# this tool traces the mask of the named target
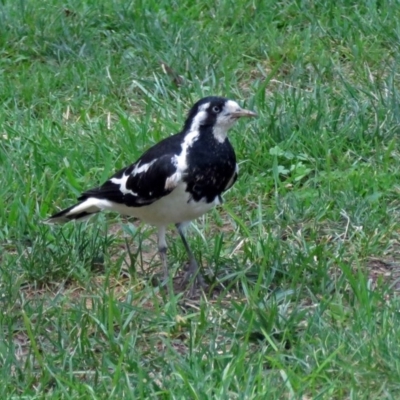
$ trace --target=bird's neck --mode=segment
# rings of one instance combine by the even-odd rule
[[[222,143],[226,140],[227,136],[227,131],[226,129],[220,128],[214,126],[212,129],[212,133],[214,137],[217,142]]]

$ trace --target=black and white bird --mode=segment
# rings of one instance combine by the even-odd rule
[[[116,173],[102,185],[84,192],[78,199],[78,203],[51,216],[46,222],[51,223],[63,223],[73,220],[82,220],[94,214],[104,210],[117,212],[121,214],[135,217],[158,228],[158,249],[162,263],[165,279],[168,279],[166,231],[168,225],[175,223],[189,258],[188,268],[182,282],[185,286],[193,278],[189,295],[193,295],[196,284],[204,284],[197,263],[184,235],[184,226],[222,202],[221,195],[235,183],[238,173],[235,152],[227,137],[227,132],[239,118],[257,116],[254,112],[242,108],[234,101],[219,97],[206,97],[197,102],[191,109],[181,132],[166,138],[149,149],[134,163]]]

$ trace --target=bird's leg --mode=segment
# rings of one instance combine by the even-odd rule
[[[200,271],[196,260],[189,246],[184,234],[184,224],[176,224],[178,231],[183,243],[189,258],[189,263],[188,268],[184,276],[182,283],[183,285],[187,283],[194,278],[194,280],[191,284],[189,295],[193,297],[197,285],[202,287],[206,286],[204,280],[203,276],[202,276]]]
[[[164,281],[167,282],[168,280],[169,273],[167,263],[167,246],[165,234],[166,234],[166,226],[162,226],[158,228],[158,249],[162,264],[164,277]]]

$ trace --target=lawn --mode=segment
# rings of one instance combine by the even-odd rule
[[[400,142],[400,3],[393,0],[360,1],[340,0],[229,1],[105,0],[0,0],[0,396],[5,399],[145,399],[400,399]],[[105,213],[83,223],[52,227],[41,223],[54,212],[72,204],[82,191],[96,186],[159,140],[180,130],[190,105],[206,95],[223,95],[260,114],[258,120],[242,121],[229,133],[240,163],[240,179],[224,197],[224,204],[193,223],[188,237],[211,287],[198,298],[188,299],[183,292],[162,289],[157,284],[161,269],[154,229],[129,218]],[[169,230],[170,288],[179,277],[187,256],[177,233]]]

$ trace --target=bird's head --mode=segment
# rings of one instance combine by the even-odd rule
[[[199,129],[203,126],[211,127],[217,140],[221,142],[225,140],[227,132],[240,117],[254,117],[258,115],[252,111],[246,110],[242,108],[235,101],[220,97],[205,97],[197,102],[191,109],[185,123],[185,130],[195,130]]]

